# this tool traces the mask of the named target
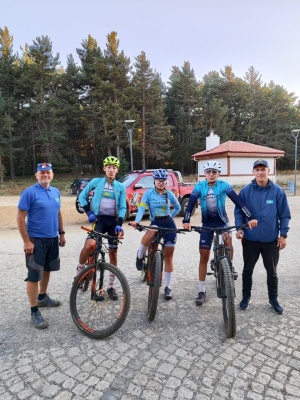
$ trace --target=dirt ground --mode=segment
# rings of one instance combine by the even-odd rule
[[[17,229],[16,217],[17,215],[17,207],[19,199],[19,196],[0,196],[0,218],[1,224],[0,229],[1,231],[9,229]],[[62,197],[62,210],[64,222],[64,226],[75,225],[80,225],[87,222],[86,216],[78,213],[75,208],[75,203],[76,195],[67,195]]]
[[[16,217],[17,215],[17,207],[19,199],[19,196],[0,196],[0,219],[1,223],[0,227],[0,231],[11,230],[17,229]],[[76,196],[70,194],[62,196],[62,211],[64,222],[64,226],[77,225],[79,226],[87,223],[87,218],[85,214],[80,214],[76,211],[75,204]],[[291,205],[297,204],[297,210],[298,208],[298,201],[296,200],[298,197],[289,196],[289,200],[292,204]],[[231,202],[229,202],[227,207],[229,212],[234,208]],[[197,218],[199,214],[199,211],[196,211],[195,216]],[[181,221],[181,216],[179,220],[179,224]]]

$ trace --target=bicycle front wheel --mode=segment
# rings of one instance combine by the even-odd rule
[[[80,331],[91,338],[102,339],[111,335],[119,329],[125,321],[129,311],[131,298],[129,286],[126,278],[122,271],[113,265],[105,262],[99,262],[88,267],[80,274],[76,278],[73,284],[70,295],[70,310],[73,321]],[[84,293],[81,289],[82,282],[92,276],[89,287],[91,288]],[[114,287],[114,291],[110,288]]]
[[[226,337],[231,338],[235,337],[236,331],[236,322],[235,305],[234,301],[235,295],[234,282],[232,273],[228,259],[222,258],[219,262],[219,271],[220,287],[222,295],[223,313],[224,322],[225,326]]]
[[[155,252],[154,256],[148,255],[153,259],[149,260],[148,269],[148,283],[149,287],[148,304],[148,320],[153,321],[155,317],[157,308],[158,301],[162,275],[162,256],[160,252]]]

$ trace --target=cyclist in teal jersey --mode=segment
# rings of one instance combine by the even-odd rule
[[[124,233],[122,228],[122,224],[126,213],[126,191],[124,186],[119,182],[115,178],[120,166],[120,162],[115,156],[108,156],[103,161],[103,169],[105,177],[92,179],[85,188],[79,195],[79,200],[87,215],[90,223],[95,223],[94,230],[101,233],[106,233],[116,239],[109,239],[109,255],[110,263],[117,266],[117,254],[118,246],[117,237],[122,238]],[[95,240],[88,236],[82,249],[79,256],[79,262],[76,271],[77,276],[84,268],[89,254],[94,250]],[[114,276],[112,273],[109,286],[108,293],[112,300],[117,300],[118,296],[114,288]],[[95,191],[90,203],[86,200],[91,191]]]
[[[165,228],[176,229],[175,223],[173,219],[179,212],[181,208],[178,201],[173,193],[165,188],[167,183],[168,175],[167,171],[164,169],[158,169],[153,172],[154,184],[154,188],[148,190],[143,194],[135,220],[135,221],[130,224],[135,228],[141,220],[147,208],[148,208],[151,222],[150,226],[156,226]],[[176,240],[176,233],[169,232],[165,235],[164,242],[165,246],[164,251],[165,273],[165,287],[164,291],[166,300],[172,299],[171,285],[173,272],[174,269],[173,258]],[[140,271],[143,266],[143,258],[156,233],[155,229],[150,231],[146,232],[141,241],[140,247],[137,254],[136,263],[136,268]],[[173,205],[173,210],[169,207]]]
[[[219,162],[215,160],[211,160],[206,162],[204,166],[204,173],[205,179],[196,185],[191,195],[188,203],[183,221],[182,220],[184,229],[191,229],[190,219],[192,211],[198,200],[200,200],[203,227],[215,228],[228,226],[229,220],[225,208],[226,196],[230,198],[233,203],[237,205],[245,217],[245,220],[248,224],[250,229],[257,225],[257,220],[251,219],[251,214],[229,183],[218,179],[221,172],[221,166]],[[213,231],[203,231],[200,236],[199,247],[200,256],[199,271],[198,295],[195,300],[197,306],[201,306],[206,300],[206,292],[205,281],[207,273],[207,264],[209,260],[210,251],[213,239]],[[233,257],[232,237],[230,232],[223,236],[225,245],[230,247],[231,251],[231,257]],[[233,270],[233,278],[237,280],[237,271]]]

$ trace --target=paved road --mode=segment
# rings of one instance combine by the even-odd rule
[[[38,331],[29,325],[29,314],[24,279],[26,275],[22,250],[22,244],[17,230],[7,232],[1,231],[1,264],[0,269],[2,280],[0,295],[1,308],[0,313],[0,399],[53,399],[57,400],[82,399],[123,399],[191,399],[196,400],[217,399],[280,399],[291,400],[300,399],[300,329],[299,260],[297,253],[299,246],[299,228],[300,206],[299,197],[289,197],[293,217],[287,248],[282,252],[279,270],[280,300],[285,312],[280,316],[273,313],[268,305],[266,286],[266,275],[260,261],[255,271],[252,304],[249,311],[242,311],[237,307],[237,333],[235,339],[225,340],[220,300],[216,298],[214,277],[207,277],[208,302],[201,307],[195,306],[194,299],[197,293],[198,234],[190,233],[179,237],[175,255],[176,265],[173,288],[174,300],[167,302],[161,297],[155,322],[149,323],[146,318],[147,296],[146,286],[140,282],[134,261],[142,233],[125,226],[125,239],[120,248],[120,266],[129,280],[132,296],[131,311],[124,325],[112,336],[104,340],[93,340],[81,335],[71,320],[68,303],[70,288],[79,252],[85,236],[78,225],[67,226],[67,246],[61,250],[62,271],[54,274],[49,289],[50,295],[62,301],[62,306],[57,309],[42,310],[50,324],[48,330]],[[234,264],[241,273],[241,246],[235,239]],[[241,283],[240,277],[236,284],[237,297],[236,304],[240,301]],[[198,224],[200,215],[197,210],[193,223]],[[181,217],[175,220],[180,227]],[[229,205],[230,215],[233,208]]]

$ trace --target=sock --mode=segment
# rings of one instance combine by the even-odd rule
[[[82,264],[78,263],[78,265],[76,269],[76,275],[79,275],[83,270],[85,266],[85,264]]]
[[[111,271],[109,274],[109,279],[108,288],[110,288],[114,286],[115,274],[114,275]]]
[[[140,245],[137,256],[140,259],[142,259],[144,256],[148,248],[148,246],[145,246],[141,244]]]
[[[173,272],[166,272],[164,273],[165,277],[165,286],[169,288],[171,287],[171,284]]]
[[[46,293],[44,294],[39,294],[38,296],[38,300],[42,300],[46,297]]]
[[[205,283],[205,281],[199,281],[198,286],[199,284],[199,292],[206,292]]]
[[[31,307],[31,314],[36,313],[38,311],[38,307],[36,305],[35,307]]]

